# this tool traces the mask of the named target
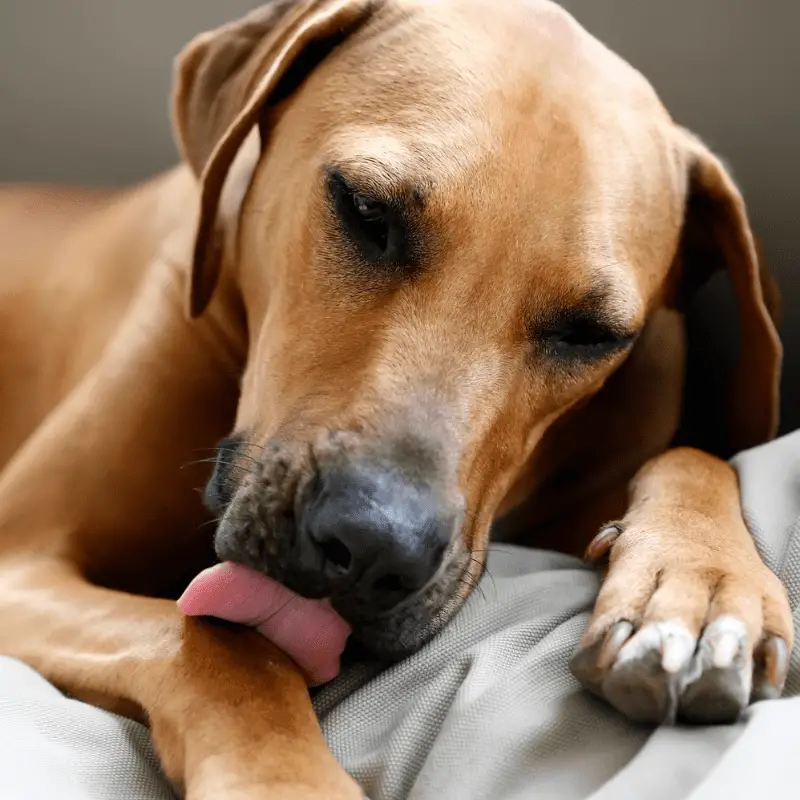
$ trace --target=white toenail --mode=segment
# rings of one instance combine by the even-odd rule
[[[638,660],[653,652],[660,653],[662,670],[669,673],[678,673],[687,666],[695,652],[696,640],[682,623],[676,620],[647,624],[622,648],[618,661]]]
[[[694,654],[696,646],[696,639],[681,622],[660,622],[662,633],[662,668],[669,673],[677,673],[686,667]]]
[[[732,666],[737,655],[747,641],[747,632],[743,623],[734,617],[727,614],[716,619],[708,625],[703,637],[711,647],[711,659],[714,666],[719,669],[727,669]]]
[[[732,665],[737,652],[739,648],[739,640],[738,636],[729,632],[724,634],[715,642],[713,653],[712,662],[715,667],[721,669],[727,669]]]
[[[619,663],[627,661],[639,660],[646,654],[654,649],[657,649],[660,643],[660,638],[655,625],[648,625],[639,630],[623,647],[620,651],[617,661]]]

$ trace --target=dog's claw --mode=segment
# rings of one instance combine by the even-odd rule
[[[711,656],[711,660],[714,667],[720,669],[727,669],[731,667],[735,659],[740,648],[740,641],[734,632],[725,632],[714,645]]]
[[[627,621],[623,621],[616,624],[608,633],[597,657],[597,665],[602,670],[608,669],[616,659],[621,649],[631,636],[634,629],[632,624]]]
[[[745,626],[733,616],[721,616],[708,625],[700,638],[690,669],[684,677],[678,715],[688,722],[707,724],[714,724],[734,721],[748,705],[751,691],[753,666]]]
[[[753,700],[779,699],[786,681],[789,668],[789,650],[785,640],[778,636],[772,636],[764,641],[757,650],[753,684]]]
[[[619,523],[611,523],[605,527],[597,534],[589,545],[584,555],[584,560],[588,563],[594,565],[598,564],[601,560],[607,556],[613,545],[623,532],[623,526]]]
[[[603,690],[602,683],[605,672],[617,657],[618,653],[632,634],[634,629],[633,625],[627,621],[621,621],[616,624],[607,632],[605,636],[585,647],[579,647],[573,656],[570,663],[570,670],[583,686],[598,695],[603,697]]]

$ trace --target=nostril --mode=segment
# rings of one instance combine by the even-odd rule
[[[383,576],[376,581],[375,580],[374,589],[381,593],[392,594],[404,591],[407,588],[406,583],[400,575],[396,574],[389,574]]]
[[[323,542],[321,546],[322,554],[327,562],[345,572],[349,570],[352,562],[352,556],[351,552],[341,540],[333,538]]]

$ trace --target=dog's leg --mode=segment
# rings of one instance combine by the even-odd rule
[[[180,583],[210,549],[210,529],[198,530],[201,506],[194,490],[203,481],[196,465],[182,470],[231,425],[236,399],[236,377],[226,376],[213,320],[190,324],[183,319],[176,285],[154,273],[100,362],[45,421],[0,475],[0,652],[27,662],[69,694],[149,722],[165,770],[172,780],[186,787],[189,798],[357,798],[362,794],[326,749],[302,675],[274,646],[250,630],[182,618],[173,601],[120,592],[180,589]]]
[[[676,719],[708,723],[730,721],[753,699],[778,696],[784,684],[794,632],[786,593],[778,578],[762,563],[743,519],[736,473],[726,462],[696,450],[679,447],[653,459],[639,471],[631,487],[631,503],[623,520],[604,529],[590,547],[589,557],[598,558],[610,550],[608,570],[590,624],[571,666],[580,681],[634,720],[658,722]]]
[[[297,668],[266,639],[246,629],[181,617],[173,602],[125,594],[89,585],[69,567],[56,561],[19,559],[0,560],[0,651],[23,660],[72,696],[148,722],[165,772],[176,784],[184,786],[190,800],[225,798],[354,798],[362,796],[328,751],[309,701],[306,685]]]
[[[165,772],[195,800],[207,798],[357,798],[361,793],[337,765],[327,749],[309,701],[304,679],[290,661],[264,638],[246,629],[181,617],[171,601],[139,597],[91,586],[64,564],[56,561],[17,559],[0,561],[0,651],[25,661],[71,695],[148,722]]]

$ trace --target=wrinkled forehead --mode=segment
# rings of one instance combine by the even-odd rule
[[[366,189],[378,184],[430,198],[431,212],[463,221],[492,223],[511,241],[530,249],[529,235],[549,244],[552,261],[576,263],[590,247],[593,262],[626,266],[645,259],[638,249],[652,247],[653,239],[674,237],[680,215],[669,137],[671,122],[650,85],[638,72],[585,31],[560,6],[540,0],[510,3],[481,0],[394,0],[387,3],[364,30],[352,38],[323,73],[324,98],[314,130],[322,130],[320,160],[335,164]]]

